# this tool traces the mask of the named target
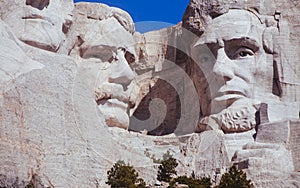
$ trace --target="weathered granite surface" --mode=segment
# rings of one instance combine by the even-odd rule
[[[300,2],[272,0],[256,1],[221,1],[191,0],[180,24],[172,27],[143,34],[136,32],[131,17],[125,11],[96,3],[73,3],[68,0],[51,0],[42,2],[20,0],[0,2],[0,171],[0,187],[24,187],[31,179],[35,179],[41,187],[106,187],[106,173],[116,161],[123,160],[134,166],[149,185],[155,184],[158,165],[149,156],[160,157],[169,150],[179,162],[178,175],[191,175],[193,171],[197,177],[208,175],[216,182],[232,163],[245,170],[256,187],[300,187],[299,174],[300,168],[299,89],[299,28]]]

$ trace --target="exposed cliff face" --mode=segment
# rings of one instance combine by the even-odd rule
[[[0,35],[0,152],[0,186],[8,186],[24,187],[32,178],[39,182],[40,187],[108,187],[105,183],[108,169],[118,160],[123,160],[133,165],[148,184],[155,184],[158,165],[148,156],[154,154],[157,159],[169,150],[179,162],[177,170],[179,175],[190,175],[193,171],[197,177],[208,175],[217,182],[223,173],[234,163],[246,171],[257,187],[299,187],[299,128],[298,79],[294,72],[299,69],[296,62],[298,51],[298,34],[297,5],[287,10],[287,3],[275,3],[276,7],[281,7],[280,14],[273,7],[267,8],[258,2],[253,4],[261,14],[282,18],[279,23],[280,31],[278,46],[274,46],[275,59],[281,59],[274,74],[275,94],[279,95],[281,102],[273,101],[259,105],[257,115],[258,126],[254,129],[240,133],[224,134],[223,130],[212,130],[217,123],[210,117],[202,121],[203,125],[199,128],[198,119],[211,114],[210,91],[202,88],[209,87],[205,71],[190,59],[192,41],[204,32],[207,22],[233,8],[241,7],[240,3],[228,3],[225,7],[222,2],[214,1],[211,6],[216,8],[206,17],[199,9],[206,1],[191,1],[183,20],[183,30],[181,23],[176,26],[143,34],[135,32],[132,20],[126,12],[100,4],[80,3],[73,6],[72,2],[62,1],[59,7],[73,8],[72,18],[66,17],[59,19],[49,34],[59,27],[60,35],[45,39],[49,44],[40,46],[25,42],[17,29],[21,24],[12,25],[1,6]],[[99,106],[104,103],[121,113],[123,108],[133,114],[130,119],[129,131],[115,127],[108,127],[107,117]],[[124,62],[128,63],[136,73],[134,80],[130,71],[119,65]],[[128,126],[122,117],[114,119],[121,128]],[[134,131],[147,132],[152,135],[166,135],[164,136],[148,136]],[[266,43],[263,47],[271,49],[270,44]],[[293,49],[285,53],[287,46]],[[28,5],[32,10],[37,11],[32,5]],[[24,33],[31,37],[28,33],[33,32],[29,30]],[[104,89],[108,95],[102,96]],[[193,133],[197,127],[199,133]],[[56,50],[48,50],[49,46]],[[43,39],[39,33],[34,33]]]
[[[138,75],[137,79],[141,86],[141,94],[138,100],[139,105],[137,107],[134,112],[133,117],[130,122],[130,129],[136,131],[141,131],[146,129],[150,135],[159,135],[157,136],[173,133],[177,127],[178,121],[180,118],[180,106],[179,97],[175,87],[171,85],[167,78],[159,78],[160,71],[165,71],[164,66],[166,62],[174,62],[176,55],[176,42],[181,30],[181,24],[179,23],[178,25],[157,31],[153,31],[145,34],[138,38],[136,45],[139,59],[133,66]],[[154,99],[159,99],[165,102],[165,110],[161,109],[155,109],[151,110],[151,101]],[[175,80],[177,86],[180,87],[180,80],[172,78],[174,71],[170,76],[166,71],[165,76],[171,79]],[[153,106],[159,106],[159,104],[153,104]],[[143,122],[134,121],[137,119]],[[167,113],[161,113],[165,111]]]
[[[157,35],[162,35],[169,39],[164,47],[165,53],[163,61],[162,65],[158,64],[161,69],[157,71],[157,75],[167,72],[173,78],[180,74],[174,69],[168,69],[164,66],[168,60],[182,68],[190,78],[194,85],[183,94],[188,95],[194,88],[197,93],[201,110],[199,116],[201,120],[195,130],[200,133],[208,129],[222,129],[226,132],[239,132],[243,129],[247,130],[255,126],[257,132],[253,135],[254,139],[241,134],[239,138],[235,136],[225,135],[225,145],[229,156],[228,160],[238,164],[240,168],[245,169],[258,186],[268,186],[282,187],[299,185],[293,177],[298,169],[297,165],[299,160],[295,155],[299,150],[293,145],[299,142],[295,122],[285,122],[286,119],[299,119],[299,100],[294,94],[300,91],[298,87],[299,77],[290,70],[298,70],[298,59],[299,49],[295,49],[300,40],[294,38],[298,23],[295,19],[299,13],[298,3],[284,3],[277,1],[250,2],[242,1],[223,2],[219,1],[191,1],[183,17],[182,29],[180,25],[164,30],[147,33],[148,37],[154,35],[157,40]],[[195,57],[191,56],[193,45],[205,32],[214,19],[231,11],[233,9],[245,10],[255,14],[266,28],[262,34],[263,49],[267,55],[263,64],[257,64],[258,69],[255,76],[256,81],[251,84],[262,88],[267,85],[265,91],[261,90],[257,95],[264,93],[264,97],[254,97],[248,104],[255,103],[253,107],[246,107],[250,111],[243,113],[244,104],[240,106],[232,106],[218,115],[206,118],[215,112],[222,110],[222,105],[219,110],[212,103],[214,93],[211,83],[207,79],[215,73],[206,66],[197,63]],[[147,83],[149,92],[142,100],[131,119],[138,118],[144,122],[144,126],[134,127],[135,121],[131,121],[133,129],[140,130],[146,129],[151,135],[162,135],[175,132],[178,127],[178,122],[182,115],[182,106],[184,102],[179,99],[178,88],[184,89],[183,84],[179,82],[172,88],[168,78],[160,79],[152,79],[151,84]],[[166,113],[163,109],[156,113],[151,110],[152,106],[151,101],[156,98],[160,98],[166,102]],[[204,57],[206,62],[212,57],[206,48],[200,48],[197,55]],[[237,14],[234,18],[230,18],[223,23],[235,23],[235,18],[242,18]],[[285,131],[294,136],[288,139],[284,135]],[[293,51],[284,51],[285,46],[290,46]],[[161,118],[161,111],[167,115]],[[284,182],[282,177],[286,177],[288,181]],[[277,125],[278,129],[271,127]],[[256,23],[253,19],[252,26]],[[226,103],[223,107],[229,107]],[[253,102],[258,99],[259,103]],[[287,72],[292,73],[287,76]],[[161,106],[158,102],[156,106]],[[212,28],[211,33],[215,32]]]

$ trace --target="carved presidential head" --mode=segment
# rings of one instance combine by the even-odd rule
[[[70,26],[72,22],[71,14],[73,7],[73,0],[13,0],[11,1],[0,1],[0,16],[3,21],[10,26],[15,35],[22,41],[32,46],[40,48],[49,51],[56,52],[66,37],[65,34],[67,33]]]
[[[249,103],[249,99],[258,101],[259,102],[266,100],[272,96],[273,76],[273,59],[265,50],[263,44],[263,35],[266,27],[254,13],[246,10],[239,10],[231,9],[226,13],[209,21],[204,32],[195,43],[193,47],[192,54],[195,58],[204,54],[198,53],[197,48],[202,45],[206,45],[214,57],[210,61],[202,62],[210,65],[207,66],[212,70],[213,76],[208,77],[210,85],[213,85],[217,87],[211,87],[212,91],[212,99],[216,104],[220,103],[225,105],[227,107],[233,104],[244,102]]]
[[[77,38],[77,53],[82,59],[90,61],[98,65],[98,76],[97,76],[94,90],[95,94],[95,100],[101,113],[104,117],[108,126],[111,127],[117,127],[127,129],[129,125],[129,117],[128,112],[133,103],[131,89],[135,86],[132,82],[135,76],[135,74],[130,67],[130,63],[134,62],[136,56],[134,46],[134,40],[133,36],[134,28],[133,22],[130,16],[125,12],[119,9],[110,7],[106,5],[95,3],[79,3],[75,5],[74,13],[75,17],[74,19],[75,31]],[[95,5],[99,11],[89,11],[90,9],[95,10]]]
[[[205,77],[206,85],[198,84],[200,90],[207,90],[200,98],[202,114],[207,115],[219,114],[214,118],[226,132],[237,132],[251,129],[256,125],[255,114],[259,104],[269,101],[276,100],[280,97],[282,91],[279,84],[279,79],[277,66],[279,62],[275,61],[276,53],[274,49],[274,36],[278,34],[278,18],[273,7],[270,8],[274,13],[265,13],[263,6],[259,7],[259,3],[243,1],[227,2],[212,1],[208,2],[204,0],[193,0],[187,9],[186,13],[183,17],[183,27],[194,33],[197,37],[193,41],[191,47],[191,57],[195,63],[201,70],[202,77]]]

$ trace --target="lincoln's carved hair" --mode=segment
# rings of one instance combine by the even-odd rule
[[[276,9],[276,5],[273,0],[264,1],[263,4],[261,1],[257,0],[252,1],[238,0],[223,1],[219,0],[191,0],[183,16],[182,21],[182,27],[187,30],[191,32],[199,38],[204,32],[209,21],[217,17],[227,13],[231,9],[240,9],[248,11],[254,14],[265,27],[262,38],[263,40],[263,47],[266,53],[274,55],[273,62],[273,94],[281,97],[282,91],[279,79],[279,74],[278,67],[281,65],[280,58],[276,58],[278,53],[274,39],[279,35],[279,26],[280,12]],[[267,9],[264,7],[268,7]]]

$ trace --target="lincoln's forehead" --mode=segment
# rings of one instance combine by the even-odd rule
[[[257,42],[257,43],[261,43],[263,30],[264,29],[263,25],[255,14],[245,10],[229,10],[229,12],[218,17],[208,22],[207,27],[203,35],[199,39],[196,44],[197,45],[199,44],[216,43],[221,40],[226,41],[234,39],[244,38],[248,38],[253,40]]]
[[[211,24],[215,24],[219,25],[222,24],[237,23],[241,22],[246,23],[252,23],[255,25],[260,25],[261,23],[258,17],[253,13],[249,11],[245,10],[231,9],[226,13],[220,16],[215,18],[216,19],[211,20]]]

